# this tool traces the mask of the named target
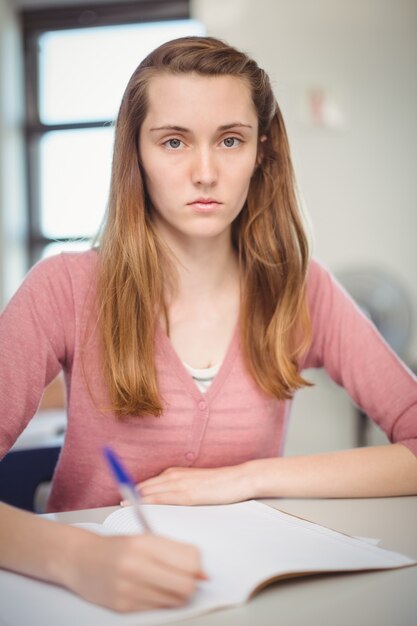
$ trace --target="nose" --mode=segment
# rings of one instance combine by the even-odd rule
[[[194,184],[203,187],[212,187],[217,183],[218,173],[215,156],[209,147],[200,147],[195,150],[192,162],[192,180]]]

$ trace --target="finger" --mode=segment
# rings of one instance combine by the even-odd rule
[[[190,490],[190,486],[198,486],[203,482],[201,477],[197,475],[192,476],[183,474],[178,475],[176,473],[171,476],[163,478],[162,476],[153,482],[144,482],[138,484],[138,488],[142,496],[152,495],[166,491],[181,491],[186,489]]]
[[[155,589],[166,598],[166,601],[173,602],[177,599],[178,601],[183,602],[187,601],[195,592],[198,584],[199,577],[196,575],[191,575],[188,573],[181,572],[174,568],[170,569],[166,564],[158,564],[157,568],[154,569],[157,576],[157,581],[155,584]]]
[[[186,471],[194,468],[168,468],[158,475],[147,479],[139,483],[138,486],[140,488],[166,482],[177,478],[188,472]]]
[[[155,476],[149,478],[139,483],[140,485],[149,484],[155,484],[161,481],[166,481],[186,477],[190,475],[205,475],[209,473],[213,472],[213,469],[190,467],[174,467],[176,466],[168,468],[159,474]]]
[[[181,505],[191,504],[191,497],[188,492],[181,489],[173,489],[171,486],[165,486],[148,491],[144,492],[141,492],[141,502],[144,504],[172,504]],[[120,507],[128,507],[132,506],[132,502],[128,500],[120,500]]]
[[[165,489],[164,491],[159,491],[147,495],[141,494],[141,502],[144,504],[157,504],[182,505],[184,506],[189,505],[202,504],[190,491]],[[131,501],[125,500],[121,500],[119,503],[121,507],[128,507],[132,506]]]
[[[161,504],[184,505],[192,505],[198,503],[194,496],[192,496],[190,492],[186,491],[175,490],[167,490],[165,491],[157,492],[149,495],[143,496],[142,500],[144,504]]]
[[[146,480],[145,480],[137,484],[137,486],[140,490],[144,488],[145,487],[150,486],[164,482],[167,480],[166,476],[160,475],[156,476]]]
[[[199,554],[196,548],[157,536],[141,536],[130,542],[128,558],[114,580],[115,584],[113,598],[108,600],[116,610],[125,612],[147,608],[183,605],[195,591],[199,580],[204,579],[205,573],[201,571]]]
[[[156,587],[143,581],[137,582],[131,581],[131,583],[123,588],[112,602],[110,607],[121,612],[127,612],[147,610],[158,608],[165,608],[182,606],[188,599],[188,598]]]
[[[155,503],[148,499],[148,498],[161,493],[168,492],[176,490],[180,490],[175,482],[168,482],[164,481],[159,484],[148,486],[143,486],[139,484],[136,487],[140,495],[140,498],[143,503]],[[129,507],[132,503],[128,500],[121,500],[119,504],[123,507]]]
[[[150,483],[146,482],[137,484],[137,489],[141,495],[148,494],[164,490],[166,486],[170,486],[178,482],[178,477],[168,479],[161,479],[157,481]]]
[[[163,602],[171,605],[175,603],[183,603],[191,597],[195,591],[199,580],[205,575],[200,568],[196,570],[192,566],[191,571],[187,571],[178,567],[178,563],[173,564],[164,559],[160,561],[149,561],[146,565],[147,569],[146,574],[146,585],[153,591],[147,595],[148,598],[155,599],[159,602]]]
[[[163,607],[173,607],[185,605],[196,589],[197,581],[193,582],[193,585],[188,585],[187,592],[183,591],[185,585],[175,579],[175,587],[173,588],[168,584],[166,588],[159,585],[155,586],[150,584],[135,586],[132,590],[132,599],[135,603],[145,605],[149,608]]]
[[[148,535],[145,542],[142,535],[142,541],[135,542],[140,545],[142,551],[148,555],[151,561],[156,563],[160,566],[169,568],[174,571],[188,576],[195,577],[202,571],[201,562],[201,556],[199,550],[193,545],[176,541],[169,538],[158,535]]]
[[[169,481],[163,481],[150,485],[140,485],[140,492],[142,497],[155,494],[161,493],[165,491],[169,491],[174,490],[178,485],[179,481],[174,479]]]

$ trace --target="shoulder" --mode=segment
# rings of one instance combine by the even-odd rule
[[[307,300],[313,326],[317,330],[317,326],[322,326],[324,330],[328,333],[332,324],[340,325],[342,317],[345,324],[352,316],[356,318],[359,313],[359,307],[353,300],[346,290],[340,283],[335,275],[320,261],[314,259],[310,261],[307,282]],[[363,313],[359,315],[363,318]]]
[[[98,257],[97,250],[92,249],[82,252],[64,252],[44,259],[38,262],[33,268],[39,268],[39,271],[51,274],[56,273],[60,273],[64,270],[69,272],[72,275],[81,275],[90,274],[96,271],[97,267]]]
[[[314,258],[310,260],[307,277],[307,296],[310,308],[314,308],[323,303],[323,298],[325,299],[331,296],[334,288],[337,288],[337,282],[335,278],[328,268],[320,261]]]
[[[79,253],[62,253],[38,261],[29,271],[12,300],[29,299],[32,303],[36,303],[38,308],[51,307],[53,302],[60,303],[62,310],[68,309],[72,310],[74,306],[84,301],[96,281],[97,269],[97,253],[94,249]]]
[[[55,284],[69,280],[72,282],[76,281],[89,282],[93,279],[97,272],[97,259],[98,255],[96,250],[90,250],[83,252],[66,252],[46,258],[38,262],[32,267],[26,278],[32,283],[42,282],[46,280],[51,281]]]
[[[326,280],[332,277],[330,270],[326,267],[324,263],[316,258],[313,257],[310,261],[308,267],[308,276],[307,280],[308,282],[308,286],[313,286],[321,283],[321,281]]]

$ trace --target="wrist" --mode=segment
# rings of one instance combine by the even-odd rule
[[[101,539],[97,536],[80,528],[62,525],[62,531],[59,538],[59,545],[56,545],[54,550],[51,550],[47,564],[47,573],[49,580],[72,590],[75,590],[76,585],[83,559],[89,554],[95,552],[94,541]]]
[[[277,470],[276,466],[279,461],[277,458],[268,458],[266,459],[256,459],[246,463],[249,488],[251,493],[251,498],[280,497],[279,488],[277,482]]]
[[[245,476],[245,480],[247,487],[248,495],[248,499],[254,499],[264,497],[265,483],[265,473],[266,469],[264,465],[264,459],[254,459],[256,460],[249,461],[244,464]]]

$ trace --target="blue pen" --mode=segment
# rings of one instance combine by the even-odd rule
[[[143,511],[139,492],[132,479],[123,467],[120,460],[112,449],[107,446],[103,448],[103,452],[108,463],[117,482],[120,494],[123,499],[129,501],[132,506],[139,523],[145,532],[152,533],[152,529],[147,521]]]

